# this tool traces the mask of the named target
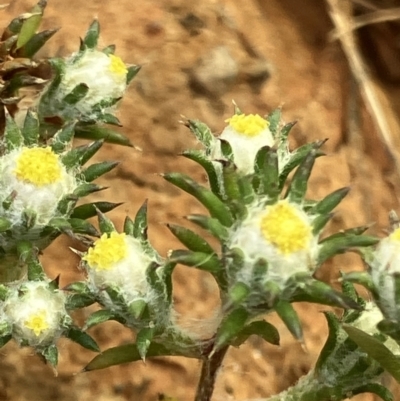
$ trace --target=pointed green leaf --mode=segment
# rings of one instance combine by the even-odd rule
[[[291,171],[301,164],[303,161],[311,151],[317,149],[322,146],[325,141],[319,141],[307,144],[306,144],[297,149],[291,153],[291,156],[289,160],[284,166],[280,174],[279,179],[279,185],[282,190],[285,185],[285,183]],[[316,151],[315,156],[316,158],[322,156],[323,154],[322,152]]]
[[[35,145],[38,143],[39,133],[39,122],[37,114],[31,110],[28,110],[27,114],[24,121],[24,125],[22,131],[22,135],[24,138],[24,143],[26,146],[30,146]]]
[[[87,349],[96,352],[100,352],[100,350],[97,344],[93,339],[91,336],[90,336],[85,332],[75,327],[71,327],[65,336]]]
[[[387,372],[391,374],[396,381],[400,383],[400,359],[396,356],[380,341],[376,338],[356,328],[349,325],[343,325],[343,328],[352,340],[370,357],[378,362]]]
[[[66,304],[66,309],[71,310],[80,309],[91,305],[95,303],[95,301],[94,296],[86,294],[73,294],[68,296]]]
[[[207,271],[211,273],[217,273],[222,269],[221,264],[218,258],[215,254],[210,255],[210,254],[199,252],[194,252],[186,250],[174,250],[169,257],[169,261],[175,263],[179,263],[190,267],[194,267],[201,270]]]
[[[68,105],[75,105],[84,98],[87,94],[89,90],[89,86],[88,85],[84,83],[80,83],[67,95],[63,98],[63,103],[65,103]]]
[[[232,303],[236,305],[240,305],[251,293],[251,290],[249,286],[241,282],[236,282],[229,291],[229,298]]]
[[[128,308],[129,312],[134,318],[135,319],[140,319],[144,312],[147,307],[147,303],[143,300],[142,299],[138,299],[130,303]]]
[[[108,143],[118,144],[118,145],[134,147],[129,138],[117,132],[96,124],[86,125],[77,124],[75,131],[75,136],[79,138],[87,139],[92,140],[102,140]]]
[[[84,371],[89,371],[107,368],[108,367],[141,360],[141,357],[136,344],[126,344],[118,347],[110,348],[95,357],[84,369]],[[149,347],[146,354],[147,358],[159,356],[181,355],[184,356],[186,355],[178,354],[170,350],[164,345],[152,342]]]
[[[137,333],[136,342],[137,348],[142,360],[145,360],[146,355],[148,350],[150,346],[155,333],[155,331],[154,327],[150,328],[151,327],[147,327],[142,329]]]
[[[21,132],[16,123],[7,110],[6,108],[5,111],[6,124],[5,128],[4,137],[6,148],[8,152],[20,147],[23,146],[24,140]]]
[[[196,224],[200,227],[210,232],[210,233],[221,241],[228,239],[229,234],[227,229],[216,219],[211,217],[197,214],[187,215],[188,220]]]
[[[191,149],[183,152],[182,155],[187,158],[194,161],[203,167],[203,168],[207,174],[210,186],[212,192],[222,198],[222,192],[220,186],[220,182],[216,168],[213,162],[209,158],[204,155],[204,152],[196,150]]]
[[[397,321],[393,321],[388,319],[385,319],[378,323],[377,328],[383,333],[393,338],[396,342],[400,343],[400,325]]]
[[[118,167],[119,162],[113,161],[103,161],[105,162],[101,162],[93,164],[88,167],[84,170],[82,171],[83,179],[87,182],[91,182],[98,178],[99,177],[115,168],[117,165]]]
[[[80,198],[89,195],[89,194],[107,189],[107,187],[103,187],[93,183],[83,183],[76,188],[73,193],[73,196]]]
[[[147,229],[148,225],[147,220],[147,204],[148,204],[147,200],[146,200],[139,209],[135,217],[135,219],[133,225],[133,230],[132,234],[134,238],[140,239],[143,241],[147,241],[148,237],[147,236]]]
[[[235,340],[232,345],[238,346],[245,342],[251,335],[256,335],[260,337],[265,340],[265,341],[278,346],[280,342],[280,338],[278,330],[271,324],[264,320],[260,321],[255,321],[244,327]]]
[[[89,144],[80,146],[72,149],[68,152],[62,157],[62,163],[69,169],[75,168],[83,165],[93,157],[102,146],[105,141],[99,140]]]
[[[341,237],[337,237],[331,238],[329,237],[325,238],[320,247],[320,250],[318,256],[318,265],[320,265],[325,261],[331,257],[338,254],[351,250],[358,247],[366,247],[374,245],[378,243],[379,239],[375,237],[363,235],[355,235],[349,234]]]
[[[104,123],[121,127],[122,125],[120,121],[117,117],[110,113],[102,113],[100,117],[99,115],[99,120],[100,120]]]
[[[220,223],[228,227],[233,224],[233,219],[230,210],[223,201],[218,198],[214,193],[200,185],[188,176],[178,173],[170,173],[162,175],[166,180],[193,196],[209,210],[211,217],[218,219]]]
[[[127,85],[131,84],[130,83],[138,73],[140,71],[141,67],[140,65],[133,65],[128,67],[128,71],[127,75],[126,80]]]
[[[237,308],[224,317],[217,331],[213,352],[215,352],[234,341],[235,341],[236,337],[241,333],[249,317],[249,312],[244,308]]]
[[[86,330],[94,326],[110,320],[114,319],[115,316],[113,312],[109,310],[102,309],[95,312],[91,314],[88,318],[85,323],[85,330]]]
[[[220,142],[221,152],[224,158],[229,161],[234,162],[234,157],[233,150],[229,142],[223,139],[218,138],[219,142]]]
[[[382,385],[378,383],[369,383],[352,390],[352,396],[354,396],[358,394],[366,393],[370,393],[374,394],[378,396],[384,401],[393,401],[394,399],[392,394],[387,388]]]
[[[316,153],[313,149],[306,157],[297,169],[289,186],[286,196],[290,202],[301,204],[303,201],[306,194],[308,183],[308,181],[315,161]]]
[[[316,236],[319,234],[326,225],[332,218],[333,217],[333,213],[328,213],[330,214],[326,214],[318,215],[312,222],[312,234]]]
[[[101,233],[105,233],[110,234],[116,231],[116,229],[114,225],[111,220],[104,215],[104,214],[99,211],[97,212],[99,228]]]
[[[291,130],[297,123],[297,121],[292,121],[294,122],[290,122],[284,125],[280,131],[280,135],[281,141],[286,140]]]
[[[84,220],[93,217],[97,215],[97,210],[103,213],[106,213],[110,211],[123,204],[124,203],[117,203],[105,202],[97,202],[85,204],[76,207],[71,214],[71,218],[75,218]]]
[[[134,230],[134,223],[132,219],[128,216],[126,216],[124,223],[124,225],[123,232],[128,235],[131,236],[133,236]]]
[[[278,137],[278,131],[281,118],[281,110],[282,109],[278,108],[270,112],[266,118],[266,119],[269,123],[269,128],[274,138]]]
[[[275,305],[274,308],[278,315],[284,323],[290,332],[295,338],[301,342],[303,342],[303,332],[301,323],[299,318],[291,303],[283,300],[279,300]]]
[[[209,127],[205,124],[197,120],[186,120],[185,124],[191,131],[195,136],[200,143],[207,149],[211,149],[215,141],[215,139]]]
[[[94,20],[89,27],[84,39],[83,38],[83,43],[87,48],[91,49],[95,49],[97,45],[100,33],[100,26],[98,20]]]
[[[271,149],[271,148],[267,146],[261,148],[257,153],[255,161],[255,173],[258,178],[258,183],[257,188],[254,188],[258,194],[265,195],[269,197],[271,204],[277,201],[280,193],[279,182],[279,177],[278,156],[275,150]]]
[[[12,338],[12,337],[11,333],[10,335],[1,336],[0,339],[0,348],[7,344]]]
[[[74,137],[74,133],[75,123],[71,123],[66,125],[56,132],[56,134],[52,137],[50,145],[51,149],[56,153],[59,154],[65,151],[72,143]]]
[[[56,367],[58,363],[58,350],[55,344],[52,344],[40,351],[40,353],[51,366]]]
[[[240,177],[236,170],[237,170],[236,166],[230,162],[222,162],[222,174],[223,180],[224,190],[226,197],[230,200],[237,201],[241,201],[237,203],[245,210],[244,204],[242,203],[241,194],[239,183],[239,179]]]
[[[20,57],[32,58],[44,45],[55,33],[59,31],[59,28],[52,29],[46,30],[36,34],[28,40],[28,42],[17,52]]]
[[[328,337],[322,350],[321,351],[315,366],[315,371],[318,376],[321,373],[328,359],[339,345],[340,344],[341,336],[339,332],[340,328],[339,322],[335,315],[331,312],[324,311],[324,314],[328,324],[329,332]]]
[[[44,9],[46,5],[47,1],[39,1],[39,3],[33,7],[31,11],[31,15],[24,21],[22,25],[19,33],[17,42],[16,47],[18,49],[25,45],[29,40],[33,37],[40,25]]]
[[[106,54],[107,55],[114,54],[116,49],[116,47],[113,43],[112,45],[109,45],[103,49],[102,48],[102,52]]]
[[[351,236],[358,236],[362,234],[372,226],[370,225],[363,225],[365,226],[360,226],[342,230],[323,239],[318,243],[322,244],[326,241],[330,241],[334,239],[341,238],[345,238]]]
[[[311,209],[312,214],[325,214],[329,213],[343,200],[345,196],[349,193],[350,189],[349,187],[345,187],[337,190],[328,195],[323,199],[315,205],[315,207]]]
[[[98,231],[92,224],[87,221],[75,218],[70,218],[69,221],[73,232],[79,234],[85,234],[91,236],[97,237],[99,236],[99,232]]]
[[[174,236],[184,245],[190,250],[194,252],[201,252],[207,254],[213,254],[215,253],[212,247],[204,239],[194,232],[184,227],[176,225],[171,224],[167,224],[167,226]]]

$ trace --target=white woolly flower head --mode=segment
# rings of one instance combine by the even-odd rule
[[[227,141],[230,145],[232,149],[234,162],[240,172],[244,174],[250,174],[254,172],[254,164],[256,155],[260,148],[267,146],[273,147],[274,143],[274,139],[269,129],[269,122],[258,115],[248,114],[250,115],[238,114],[225,121],[229,123],[218,138]],[[221,143],[217,140],[214,144],[214,148],[211,153],[211,157],[215,160],[224,159],[221,149]]]
[[[13,290],[4,303],[4,314],[12,325],[12,330],[13,338],[23,345],[29,345],[35,347],[45,347],[55,342],[63,332],[65,322],[70,320],[65,307],[66,298],[62,291],[50,288],[48,282],[35,282],[25,282]]]
[[[272,281],[283,287],[286,282],[293,274],[313,271],[316,257],[318,252],[318,238],[312,234],[311,218],[297,205],[281,199],[276,204],[250,209],[247,218],[232,231],[229,243],[229,248],[238,248],[243,252],[246,266],[239,273],[238,279],[248,282],[252,277],[252,267],[257,260],[264,259],[268,264],[268,271],[264,281]]]
[[[16,226],[20,223],[22,214],[28,210],[33,212],[37,215],[36,222],[36,226],[45,226],[57,213],[57,207],[61,199],[74,191],[78,184],[74,175],[68,171],[61,161],[60,156],[53,152],[50,147],[20,147],[6,154],[0,158],[0,193],[3,198],[0,204],[0,210],[3,216],[8,217]],[[12,199],[10,206],[5,208],[3,204],[5,199],[11,195]]]
[[[150,264],[154,259],[145,252],[139,240],[123,233],[112,232],[110,235],[104,233],[94,244],[82,258],[91,284],[95,291],[105,292],[102,290],[109,286],[119,289],[128,306],[132,301],[141,300],[148,301],[151,296],[151,289],[147,281],[146,275],[146,271]],[[106,297],[105,301],[109,303]]]
[[[128,70],[126,66],[120,58],[112,54],[106,54],[100,51],[91,49],[87,49],[82,55],[74,56],[67,60],[66,69],[61,81],[59,89],[63,98],[67,95],[79,84],[86,84],[89,89],[85,97],[74,106],[83,114],[87,114],[91,112],[93,106],[101,102],[122,97],[127,87],[127,76]]]

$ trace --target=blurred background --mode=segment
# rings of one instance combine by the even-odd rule
[[[400,168],[400,0],[394,0],[158,0],[68,0],[50,0],[45,13],[43,28],[62,28],[49,42],[40,56],[66,56],[79,49],[79,40],[95,17],[101,23],[101,45],[116,44],[118,54],[126,63],[142,65],[142,69],[131,85],[120,107],[121,129],[140,150],[106,145],[96,158],[122,161],[121,165],[101,181],[110,188],[96,195],[96,199],[125,203],[111,214],[119,229],[127,213],[133,216],[145,199],[149,199],[150,239],[161,254],[178,245],[165,227],[166,222],[185,224],[184,214],[201,212],[201,208],[191,199],[163,181],[157,174],[168,171],[184,171],[205,182],[205,177],[197,167],[177,156],[184,149],[196,145],[188,130],[178,122],[184,117],[203,120],[218,134],[225,125],[224,120],[233,114],[233,99],[244,112],[265,115],[275,107],[282,107],[285,121],[298,121],[291,138],[293,147],[322,138],[329,138],[324,148],[327,156],[318,160],[310,183],[309,196],[319,198],[340,187],[351,186],[351,192],[337,211],[327,231],[375,222],[370,232],[382,236],[388,226],[388,212],[393,209],[399,212]],[[12,343],[0,350],[0,401],[78,401],[90,399],[101,401],[150,401],[162,399],[162,394],[184,401],[192,400],[200,370],[199,362],[177,358],[160,358],[90,373],[78,373],[95,355],[66,341],[61,341],[58,377],[28,349],[20,350]],[[282,335],[282,346],[278,348],[253,340],[228,354],[217,383],[214,401],[241,400],[271,396],[293,384],[312,367],[326,338],[326,323],[320,311],[327,308],[304,304],[298,306],[306,332],[307,351],[302,349],[273,315],[269,319],[276,324]],[[183,325],[207,337],[218,300],[212,277],[186,268],[178,268],[175,274],[175,302]],[[63,237],[45,251],[43,261],[51,276],[61,275],[61,285],[81,278],[77,260],[67,248],[76,245]],[[105,323],[90,330],[103,349],[132,341],[133,334],[117,324]],[[339,270],[363,269],[357,256],[345,255],[327,264],[318,275],[321,279],[335,283]],[[34,0],[14,0],[0,15],[3,24],[35,4]],[[359,401],[373,400],[372,396],[360,395],[352,399]],[[76,316],[79,321],[85,319],[85,311]],[[400,396],[392,382],[395,393]]]

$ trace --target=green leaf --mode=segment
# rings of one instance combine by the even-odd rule
[[[388,319],[385,319],[378,323],[377,328],[383,333],[389,336],[395,340],[396,342],[400,343],[400,325],[397,321],[393,321]]]
[[[232,311],[227,315],[223,319],[217,331],[216,336],[213,352],[215,352],[219,350],[223,347],[229,344],[235,340],[237,336],[239,336],[243,329],[249,317],[249,313],[246,309],[242,308],[237,308]]]
[[[208,209],[212,217],[218,219],[220,223],[228,227],[230,227],[233,223],[233,218],[229,209],[223,201],[218,198],[214,193],[200,185],[188,176],[178,173],[171,173],[162,175],[166,180],[193,196]]]
[[[69,221],[73,232],[79,234],[85,234],[91,236],[97,237],[100,235],[98,231],[92,224],[87,221],[75,218],[70,218]]]
[[[271,324],[264,320],[260,321],[255,321],[244,327],[240,333],[238,334],[236,340],[231,345],[238,346],[245,342],[248,338],[248,337],[252,335],[256,335],[260,337],[265,340],[265,341],[275,345],[280,345],[280,338],[278,330]]]
[[[108,367],[141,360],[142,359],[136,344],[126,344],[121,346],[110,348],[95,357],[84,369],[84,371],[90,371],[107,368]],[[146,356],[147,358],[161,356],[168,356],[177,355],[186,356],[182,353],[178,353],[171,350],[161,344],[153,343],[148,347]]]
[[[56,133],[53,137],[50,144],[51,149],[56,153],[59,154],[65,151],[72,143],[74,136],[75,123],[72,123],[68,124],[63,127],[58,131]]]
[[[219,272],[222,268],[221,263],[216,255],[214,254],[211,255],[207,253],[198,252],[194,252],[186,250],[174,250],[169,257],[169,261],[175,263],[179,263],[190,267],[194,267],[200,270],[207,271],[214,274]]]
[[[378,396],[384,401],[393,401],[393,396],[391,392],[385,387],[382,385],[378,383],[369,383],[352,390],[352,396],[354,396],[358,394],[366,393],[370,393],[374,394]]]
[[[85,323],[85,330],[86,330],[98,324],[100,324],[107,321],[115,319],[115,315],[112,311],[103,309],[95,312],[91,314],[88,318]]]
[[[321,374],[325,364],[329,358],[340,344],[340,337],[339,333],[340,327],[339,322],[334,313],[325,311],[324,314],[328,324],[329,332],[328,337],[322,350],[321,351],[315,366],[315,371],[317,376]]]
[[[54,367],[56,367],[58,363],[58,350],[55,344],[52,344],[40,351],[40,353],[45,359],[48,363]]]
[[[186,216],[186,218],[200,227],[210,232],[210,233],[221,241],[227,240],[229,233],[227,229],[216,219],[211,217],[198,214],[194,214]]]
[[[311,214],[327,214],[331,212],[344,198],[350,191],[350,187],[345,187],[337,190],[328,195],[314,206],[311,210]]]
[[[356,328],[349,325],[343,325],[343,328],[352,340],[370,357],[378,362],[387,372],[391,374],[396,381],[400,383],[400,359],[396,356],[380,341],[374,337]]]
[[[141,318],[144,312],[147,307],[147,303],[143,300],[141,299],[137,299],[129,304],[128,309],[130,314],[137,320]]]
[[[205,124],[197,120],[186,120],[185,124],[191,131],[195,136],[200,143],[207,149],[210,149],[214,143],[216,139],[214,137],[209,127]]]
[[[290,202],[300,204],[302,203],[305,197],[307,189],[308,184],[308,180],[310,176],[315,160],[316,156],[316,150],[311,150],[310,152],[302,162],[297,169],[289,186],[286,196]]]
[[[68,331],[66,335],[68,338],[77,343],[83,347],[89,350],[96,352],[100,352],[100,350],[97,344],[93,339],[91,336],[90,336],[85,332],[75,327],[71,327]]]
[[[203,167],[203,168],[207,174],[210,187],[213,193],[217,195],[222,199],[222,193],[218,176],[214,163],[210,159],[204,155],[204,152],[196,150],[190,149],[192,150],[187,150],[182,153],[182,156],[194,161]]]
[[[223,139],[218,138],[219,143],[220,141],[221,152],[224,158],[229,161],[234,162],[234,157],[233,150],[229,142]]]
[[[137,333],[136,342],[137,348],[142,360],[144,361],[146,357],[147,352],[150,346],[155,333],[155,328],[154,327],[147,327],[142,329]]]
[[[103,213],[106,213],[110,211],[123,204],[124,203],[116,203],[106,202],[100,201],[102,202],[97,202],[85,204],[76,207],[71,214],[71,218],[75,218],[84,220],[93,217],[97,215],[97,210]]]
[[[317,216],[312,222],[312,234],[316,236],[320,233],[320,232],[326,225],[331,219],[333,217],[333,213],[331,213],[327,214],[317,215]]]
[[[101,233],[104,233],[111,234],[111,233],[116,231],[116,229],[112,221],[99,211],[97,212],[99,228]]]
[[[100,120],[104,123],[121,127],[122,125],[120,121],[117,117],[110,113],[102,113],[100,117],[99,115],[99,120]]]
[[[84,183],[80,185],[74,190],[73,194],[76,198],[80,198],[88,195],[95,192],[101,191],[107,188],[108,187],[103,187],[93,183]]]
[[[128,216],[126,216],[124,223],[124,225],[123,232],[128,235],[131,236],[133,236],[134,230],[134,223],[132,219]]]
[[[278,156],[276,151],[267,146],[265,146],[258,151],[255,160],[255,173],[258,178],[257,183],[257,188],[254,188],[258,194],[268,196],[270,202],[275,203],[278,199],[280,193],[279,182],[279,177]]]
[[[17,42],[16,47],[18,49],[25,45],[34,35],[39,27],[42,19],[44,8],[46,7],[47,1],[41,1],[37,2],[39,3],[33,7],[31,11],[31,15],[24,21],[22,25],[19,33]]]
[[[107,55],[114,54],[116,50],[116,46],[113,44],[111,45],[109,45],[103,49],[102,50],[103,53]]]
[[[371,236],[361,235],[346,234],[339,237],[328,237],[324,239],[320,246],[320,250],[318,256],[318,260],[317,264],[320,265],[328,259],[333,256],[347,251],[359,247],[366,247],[374,245],[378,243],[379,239]]]
[[[266,119],[269,123],[269,128],[274,138],[276,138],[278,135],[279,126],[281,118],[281,110],[282,109],[278,108],[270,112],[266,118]]]
[[[301,342],[303,342],[303,332],[300,320],[298,316],[291,303],[283,300],[279,300],[274,306],[274,308],[278,315],[284,323],[290,332],[295,338]]]
[[[133,229],[132,233],[133,237],[139,239],[143,241],[147,241],[148,237],[147,236],[147,229],[148,225],[147,220],[147,207],[148,203],[147,200],[146,200],[139,209],[135,217],[135,219],[133,223]]]
[[[118,166],[119,162],[115,161],[103,161],[105,162],[101,162],[93,164],[86,168],[82,173],[83,179],[87,182],[91,182]]]
[[[5,107],[5,114],[6,124],[5,128],[4,137],[6,148],[8,152],[20,147],[23,146],[24,140],[21,132],[16,123],[9,113]]]
[[[167,224],[167,226],[174,236],[184,245],[190,250],[194,252],[201,252],[207,254],[213,254],[215,253],[212,247],[204,239],[194,232],[184,227],[172,224]]]
[[[247,285],[241,282],[236,282],[229,291],[229,298],[231,302],[235,305],[239,305],[244,302],[247,297],[251,294],[251,288]]]
[[[7,335],[0,337],[0,348],[7,344],[12,338],[12,337],[11,333],[10,335]]]
[[[59,28],[52,29],[46,30],[36,34],[28,40],[28,41],[17,53],[19,57],[32,58],[44,45],[55,33],[59,31]]]
[[[30,146],[35,145],[38,143],[39,133],[39,122],[38,118],[37,113],[36,113],[29,109],[27,112],[24,122],[24,125],[22,131],[22,135],[24,139],[24,143],[26,146]]]
[[[90,49],[95,49],[97,45],[100,33],[100,26],[98,20],[94,20],[89,27],[89,28],[87,32],[83,41],[84,46]]]
[[[87,94],[89,90],[89,86],[88,85],[84,83],[80,83],[67,95],[63,98],[63,103],[65,103],[68,105],[75,105],[84,98]]]
[[[105,141],[99,140],[89,144],[77,147],[72,149],[64,155],[62,157],[62,163],[69,169],[75,168],[83,165],[93,157],[102,146]]]
[[[140,71],[141,67],[140,65],[135,65],[127,67],[128,71],[126,79],[126,84],[129,85],[130,83],[138,73]]]
[[[79,309],[92,305],[95,301],[94,297],[93,295],[85,294],[73,294],[68,296],[66,304],[66,309],[71,310]]]
[[[243,201],[242,203],[241,192],[239,182],[240,177],[236,171],[236,167],[233,163],[222,161],[222,173],[225,196],[231,201],[240,201],[234,203],[241,208],[236,207],[240,215],[244,214],[245,209]]]
[[[92,140],[102,140],[108,143],[118,144],[118,145],[134,147],[129,138],[117,132],[96,124],[87,125],[77,124],[75,131],[75,136],[79,138],[87,139]]]

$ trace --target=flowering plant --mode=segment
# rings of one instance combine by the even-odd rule
[[[339,308],[344,311],[338,316],[328,309],[325,314],[329,329],[329,336],[314,369],[291,388],[269,399],[276,401],[338,401],[362,392],[375,393],[385,401],[394,399],[381,380],[385,370],[400,382],[399,290],[400,224],[392,213],[392,234],[381,240],[365,233],[369,226],[354,227],[325,236],[324,230],[335,208],[349,192],[348,188],[341,188],[319,200],[307,198],[308,181],[316,159],[321,156],[322,140],[290,150],[288,136],[293,124],[283,124],[279,108],[266,116],[244,113],[236,106],[222,133],[216,137],[203,122],[191,119],[183,121],[203,148],[185,150],[182,155],[196,163],[205,171],[208,181],[201,183],[182,173],[165,173],[163,179],[194,197],[209,213],[187,215],[188,220],[207,232],[204,236],[184,226],[169,224],[168,228],[185,248],[172,250],[163,258],[152,246],[147,237],[147,202],[139,209],[134,219],[127,216],[121,233],[105,214],[120,204],[108,202],[77,203],[81,198],[103,189],[94,180],[117,166],[116,162],[102,162],[84,166],[106,141],[132,147],[128,139],[108,127],[120,124],[114,112],[128,85],[139,70],[139,66],[128,66],[116,55],[114,45],[98,50],[99,24],[93,21],[78,51],[66,59],[54,58],[38,61],[52,68],[48,81],[35,77],[30,69],[21,67],[4,77],[0,97],[3,107],[0,116],[3,122],[0,164],[0,346],[13,339],[19,344],[31,347],[56,369],[58,358],[57,340],[64,336],[95,352],[101,351],[87,329],[113,319],[136,333],[135,342],[104,350],[84,367],[88,371],[158,356],[178,356],[199,359],[203,364],[195,401],[211,400],[217,373],[230,346],[238,347],[253,334],[278,347],[280,339],[278,329],[268,321],[268,314],[275,312],[297,340],[304,344],[302,325],[293,306],[294,302],[311,302]],[[213,333],[205,337],[180,326],[174,304],[172,274],[177,264],[209,272],[219,288],[220,304]],[[5,31],[0,63],[23,56],[25,65],[33,64],[32,57],[55,31],[35,33],[47,2],[40,1],[31,12],[13,21]],[[60,234],[69,235],[81,244],[86,251],[76,250],[85,279],[60,289],[58,279],[49,280],[39,258],[40,254]],[[341,292],[316,277],[315,272],[332,256],[348,251],[359,252],[368,267],[368,272],[343,274]],[[19,110],[18,90],[24,85],[36,85],[39,93],[37,102],[27,111]],[[100,308],[88,316],[83,327],[76,326],[71,315],[73,311],[96,303]],[[356,292],[352,283],[363,284],[370,292],[373,299],[366,303]],[[74,137],[94,140],[90,144],[74,147]],[[86,220],[96,216],[98,220],[97,228]]]

